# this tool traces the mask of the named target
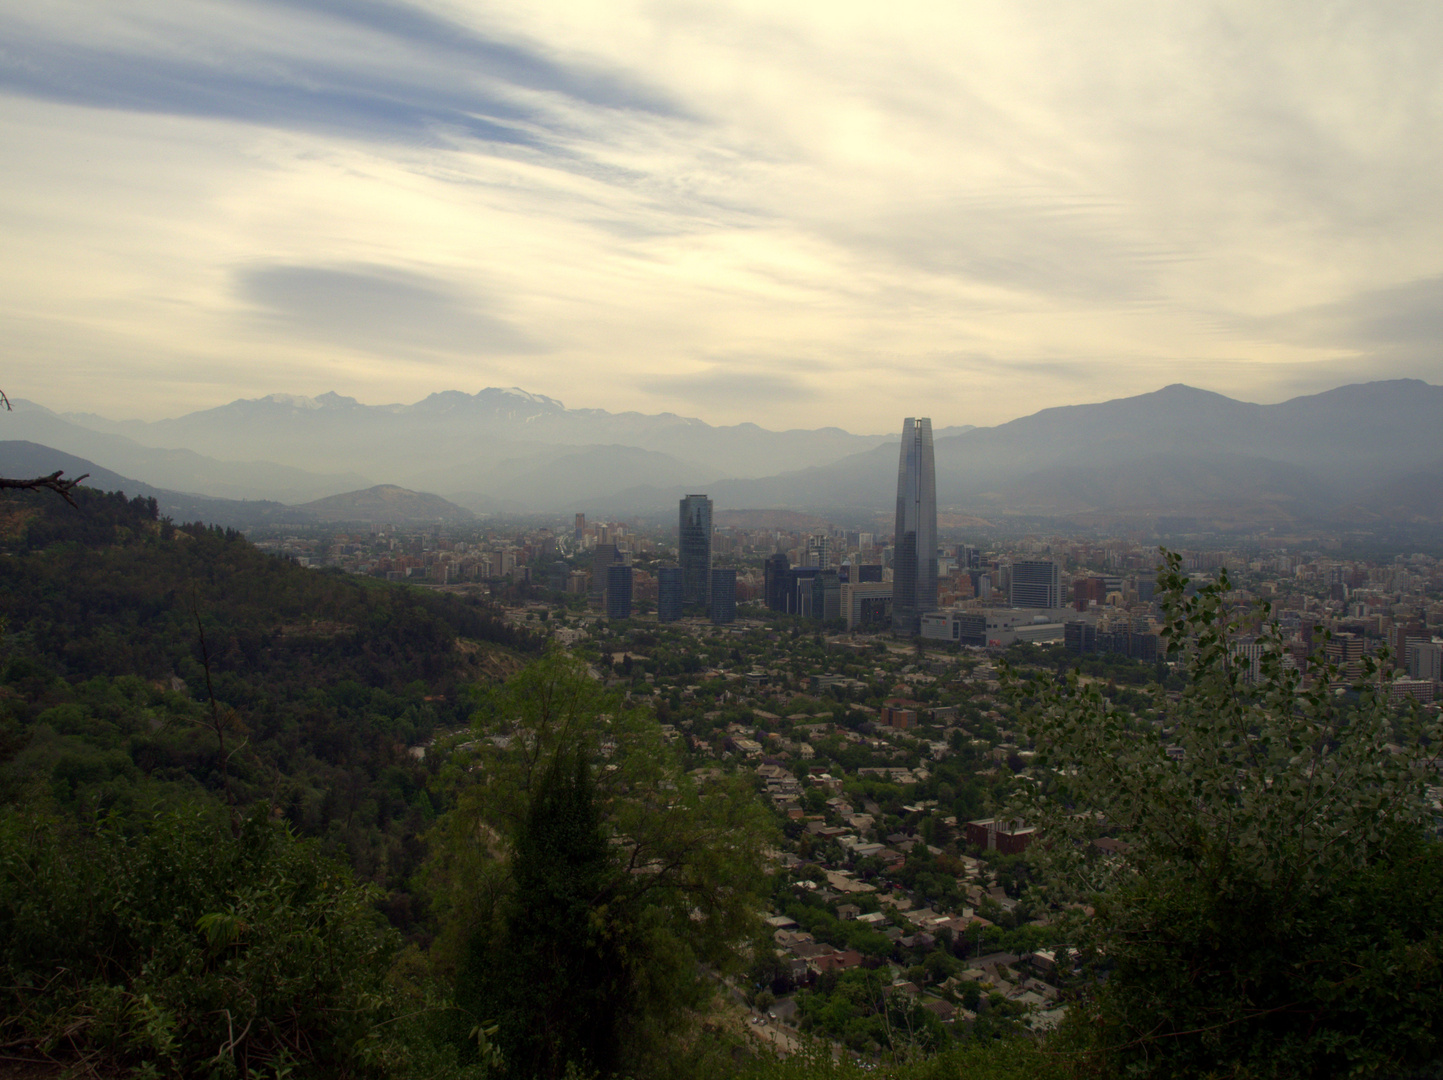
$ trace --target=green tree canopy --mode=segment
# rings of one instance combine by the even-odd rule
[[[1076,939],[1110,975],[1087,1006],[1074,1010],[1072,1032],[1093,1066],[1108,1074],[1275,1076],[1328,1076],[1378,1073],[1438,1057],[1443,864],[1422,782],[1437,769],[1438,730],[1395,730],[1373,667],[1352,695],[1334,691],[1338,670],[1314,656],[1307,677],[1292,663],[1278,627],[1264,619],[1258,677],[1237,645],[1256,614],[1229,611],[1227,574],[1189,598],[1177,557],[1169,554],[1160,579],[1170,654],[1185,660],[1189,683],[1177,700],[1158,693],[1147,716],[1122,708],[1076,678],[1012,681],[1038,749],[1051,755],[1054,771],[1038,782],[1023,782],[1012,809],[1041,827],[1044,840],[1033,847],[1051,902],[1094,904],[1097,916],[1076,926]],[[1092,842],[1106,836],[1124,847],[1106,855]]]
[[[737,946],[753,935],[760,892],[762,849],[771,836],[768,818],[747,783],[729,777],[702,788],[687,774],[650,713],[632,708],[590,676],[583,664],[556,649],[478,703],[471,730],[458,739],[447,767],[455,805],[436,824],[427,872],[440,913],[441,931],[434,953],[441,968],[455,973],[458,1002],[479,1021],[501,1021],[497,1042],[515,1074],[560,1075],[569,1063],[606,1072],[647,1053],[709,992],[697,964],[735,967]]]

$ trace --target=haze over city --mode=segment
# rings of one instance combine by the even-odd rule
[[[1043,4],[908,7],[714,4],[509,5],[373,1],[351,4],[211,0],[186,4],[7,4],[0,36],[0,215],[8,256],[1,271],[7,393],[62,409],[155,420],[271,393],[344,393],[368,405],[418,401],[435,391],[517,385],[575,406],[695,416],[707,421],[895,435],[898,418],[927,411],[939,425],[992,425],[1050,406],[1125,397],[1181,382],[1250,402],[1274,402],[1348,383],[1407,377],[1438,385],[1443,216],[1437,200],[1440,12],[1427,6]]]

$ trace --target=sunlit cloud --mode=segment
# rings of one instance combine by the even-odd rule
[[[891,431],[898,416],[930,413],[937,424],[995,422],[1051,405],[1144,392],[1178,381],[1257,401],[1385,376],[1442,381],[1443,221],[1433,182],[1443,170],[1435,73],[1443,13],[1385,4],[1318,16],[1311,6],[1139,4],[870,6],[729,4],[491,5],[429,0],[139,0],[119,6],[59,1],[9,6],[0,26],[0,224],[8,240],[0,293],[10,387],[107,415],[160,416],[264,392],[343,392],[371,402],[415,400],[432,391],[516,384],[577,406],[678,411],[712,421],[797,426],[799,414],[860,431]]]

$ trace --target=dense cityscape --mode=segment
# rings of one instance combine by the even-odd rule
[[[1027,536],[985,543],[937,525],[928,420],[907,420],[899,466],[899,507],[893,531],[785,526],[786,514],[742,514],[718,528],[713,500],[699,493],[681,499],[675,530],[653,522],[574,521],[516,528],[376,526],[317,535],[268,535],[259,546],[304,565],[497,599],[513,626],[549,636],[586,660],[594,677],[651,708],[698,778],[742,774],[778,818],[769,947],[731,991],[748,1007],[752,1037],[787,1052],[807,1033],[866,1054],[889,1042],[873,998],[901,995],[925,1011],[940,1038],[1016,1027],[1040,1031],[1056,1026],[1085,975],[1069,956],[1067,931],[1029,899],[1026,851],[1037,831],[1030,822],[997,816],[1041,762],[1000,682],[999,664],[1022,670],[1080,670],[1112,699],[1143,709],[1151,692],[1175,693],[1184,680],[1167,654],[1158,586],[1159,547],[1136,539]],[[1309,656],[1327,658],[1333,688],[1341,693],[1362,677],[1367,658],[1384,657],[1386,695],[1396,708],[1411,702],[1436,712],[1443,679],[1443,564],[1427,554],[1399,554],[1385,562],[1348,559],[1279,538],[1245,537],[1177,551],[1190,593],[1225,578],[1224,604],[1247,626],[1275,621],[1286,657],[1308,680]],[[1229,646],[1245,680],[1258,678],[1264,639],[1243,634]],[[1096,840],[1104,857],[1122,842]]]
[[[1187,922],[1194,895],[1212,912],[1186,956],[1226,954],[1188,1025],[1221,1015],[1239,1032],[1228,1055],[1249,1061],[1261,1045],[1235,1010],[1255,956],[1282,949],[1267,971],[1314,964],[1321,940],[1348,972],[1359,918],[1388,925],[1392,950],[1348,998],[1394,994],[1410,945],[1443,931],[1428,859],[1443,815],[1443,560],[1384,528],[1349,532],[1161,514],[1112,530],[941,507],[932,422],[912,417],[895,444],[895,511],[752,509],[693,488],[668,513],[483,514],[391,484],[327,497],[299,507],[157,493],[106,493],[45,476],[0,508],[7,658],[0,676],[0,796],[9,799],[11,865],[50,867],[0,880],[0,914],[43,949],[4,953],[22,1005],[9,1029],[40,1058],[63,1022],[95,1048],[105,996],[126,985],[126,1047],[83,1052],[182,1072],[202,1059],[228,1008],[267,1018],[244,1051],[283,1065],[311,1031],[338,1032],[340,1058],[382,1076],[370,1053],[439,1076],[570,1076],[578,1062],[681,1080],[749,1065],[764,1080],[793,1060],[864,1071],[968,1061],[995,1078],[1051,1068],[1053,1048],[1084,1040],[1078,1067],[1161,1045],[1128,1017],[1090,1034],[1096,1009],[1155,996],[1183,967],[1151,961],[1152,921]],[[85,968],[106,926],[86,921],[87,895],[124,885],[126,957]],[[272,879],[328,873],[326,890],[252,892],[252,842]],[[1266,1022],[1330,1070],[1340,1054],[1286,1013]],[[303,1016],[293,995],[244,1006],[258,980],[284,977],[318,1004]],[[187,1019],[184,1051],[142,1011],[157,994]],[[333,910],[347,911],[348,959],[319,969],[306,959],[334,946]],[[1433,1008],[1427,994],[1388,997],[1402,1025]],[[1190,1068],[1219,1052],[1191,1038],[1168,1044]],[[1279,875],[1317,881],[1275,904]],[[151,910],[183,886],[183,920]],[[1189,884],[1158,917],[1151,905],[1180,879]],[[176,519],[190,508],[249,525]],[[304,947],[281,945],[305,911]],[[136,863],[135,838],[163,847]],[[1405,1059],[1384,1039],[1379,1061]],[[49,884],[100,874],[83,888]]]

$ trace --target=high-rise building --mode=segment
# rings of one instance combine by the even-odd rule
[[[710,589],[711,593],[710,610],[711,622],[718,624],[727,624],[735,621],[736,613],[736,570],[732,568],[713,568],[710,573]]]
[[[1394,668],[1406,669],[1410,642],[1425,642],[1430,640],[1423,622],[1403,620],[1397,623],[1385,636],[1388,646],[1392,652]]]
[[[878,628],[888,626],[891,621],[892,585],[878,581],[861,582],[849,582],[840,586],[840,599],[841,617],[846,620],[848,631],[860,626]]]
[[[1408,647],[1408,673],[1411,678],[1443,682],[1443,644],[1435,641],[1415,640]]]
[[[841,582],[838,572],[834,570],[820,569],[812,581],[812,594],[810,613],[813,618],[829,620],[842,618],[841,599]]]
[[[680,500],[678,544],[679,562],[683,577],[683,605],[708,607],[710,600],[712,545],[712,502],[705,494],[690,494]]]
[[[656,572],[658,589],[657,616],[659,622],[673,622],[681,619],[683,612],[683,575],[680,566],[664,565],[659,567]]]
[[[584,513],[579,512],[575,514],[574,531],[574,542],[579,550],[584,540],[586,524],[586,518]]]
[[[618,562],[608,566],[606,572],[605,608],[608,619],[630,619],[633,588],[633,568],[629,564]]]
[[[590,599],[595,602],[604,605],[606,591],[608,584],[608,569],[615,563],[624,561],[619,549],[613,544],[607,543],[603,544],[599,543],[593,550],[592,573],[590,591]]]
[[[811,535],[807,543],[807,564],[818,566],[822,570],[831,569],[831,537],[824,533]]]
[[[786,576],[785,603],[781,609],[789,613],[808,617],[812,616],[813,580],[823,572],[815,566],[798,566],[789,568]]]
[[[764,595],[766,606],[771,610],[788,611],[788,575],[790,564],[787,555],[779,553],[771,556],[764,562]]]
[[[1074,605],[1078,611],[1086,611],[1090,607],[1102,606],[1105,602],[1107,593],[1105,579],[1097,576],[1087,576],[1073,578],[1072,588]]]
[[[936,609],[938,571],[935,466],[931,418],[907,418],[904,422],[899,463],[893,561],[893,631],[899,634],[914,635],[919,633],[921,616]]]
[[[1013,607],[1038,608],[1056,608],[1061,606],[1060,595],[1060,569],[1057,563],[1050,560],[1014,560],[1011,569],[1011,602]]]

